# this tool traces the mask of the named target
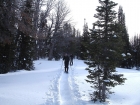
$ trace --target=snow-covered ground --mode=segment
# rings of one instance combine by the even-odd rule
[[[31,71],[20,70],[20,71],[4,74],[0,74],[0,105],[140,105],[140,95],[139,97],[140,89],[140,72],[133,69],[125,69],[117,68],[118,73],[123,73],[125,78],[127,78],[126,83],[125,81],[124,85],[120,85],[112,89],[115,93],[111,94],[109,99],[108,102],[104,103],[94,103],[90,100],[89,93],[93,92],[93,88],[90,88],[90,84],[85,81],[86,77],[89,73],[84,69],[87,67],[83,62],[82,60],[74,60],[74,65],[69,67],[69,73],[65,73],[64,71],[64,67],[62,61],[63,60],[57,61],[37,60],[39,61],[34,61],[35,65],[35,70]]]

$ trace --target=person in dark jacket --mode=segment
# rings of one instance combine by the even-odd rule
[[[68,74],[69,64],[69,57],[66,53],[64,57],[63,57],[65,68],[65,72],[67,72]]]
[[[70,57],[70,64],[72,67],[73,63],[73,54],[71,54]]]

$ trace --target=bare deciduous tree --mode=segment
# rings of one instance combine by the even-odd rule
[[[57,34],[61,28],[63,24],[67,21],[69,20],[66,20],[67,16],[69,15],[70,11],[65,2],[63,1],[65,0],[59,0],[55,5],[54,11],[52,17],[53,17],[52,20],[53,22],[51,23],[54,23],[52,39],[50,48],[49,57],[49,58],[47,59],[52,60],[53,56],[53,51],[55,44],[56,40],[60,40],[58,39],[57,38]]]
[[[42,8],[45,8],[45,11],[42,11],[41,9],[40,13],[36,13],[39,14],[38,19],[39,17],[38,24],[37,26],[40,26],[38,27],[39,29],[37,33],[38,37],[42,37],[42,32],[45,27],[46,29],[45,25],[46,25],[48,21],[48,17],[50,16],[51,12],[54,7],[55,1],[57,0],[46,0],[48,1],[44,1],[46,2],[45,5],[45,7],[43,3],[42,4]]]

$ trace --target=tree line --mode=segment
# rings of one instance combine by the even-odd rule
[[[78,53],[77,50],[79,40],[80,32],[77,30],[75,28],[68,16],[70,12],[70,10],[64,0],[1,0],[0,3],[0,73],[6,73],[10,71],[23,70],[21,69],[28,70],[33,70],[34,66],[33,62],[34,60],[38,60],[40,58],[48,58],[49,60],[56,59],[54,60],[59,60],[63,54],[64,52],[76,54]]]
[[[1,0],[0,3],[0,40],[0,50],[1,48],[0,56],[1,62],[0,67],[9,67],[9,65],[14,68],[14,64],[19,64],[20,61],[23,60],[23,62],[28,59],[36,60],[40,58],[44,58],[48,57],[50,60],[54,58],[58,60],[63,52],[68,52],[73,53],[81,59],[85,59],[85,52],[87,51],[85,46],[82,42],[87,42],[89,38],[89,31],[87,23],[84,23],[82,36],[79,31],[74,28],[67,17],[69,15],[70,11],[66,4],[63,0],[46,0],[48,1],[40,0],[15,0],[11,1],[7,0]],[[125,57],[119,61],[118,66],[126,68],[131,68],[140,64],[138,59],[139,53],[139,35],[135,35],[129,42],[129,35],[125,23],[125,15],[121,6],[120,5],[118,12],[117,20],[115,20],[115,25],[113,31],[119,33],[121,37],[121,42],[123,47],[123,51]],[[25,69],[26,68],[19,67],[16,65],[17,69]],[[94,25],[100,24],[98,20]],[[96,16],[93,17],[101,19],[101,17]],[[43,11],[42,8],[46,8]],[[27,58],[30,56],[31,54],[31,58]],[[108,19],[110,16],[105,18]],[[8,66],[4,65],[7,64]]]

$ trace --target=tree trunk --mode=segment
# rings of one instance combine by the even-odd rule
[[[105,82],[103,82],[102,91],[102,101],[105,102],[106,100],[106,96],[105,91],[106,93],[106,87]]]
[[[52,60],[53,58],[53,51],[55,43],[51,43],[53,44],[51,45],[49,55],[48,60]]]

